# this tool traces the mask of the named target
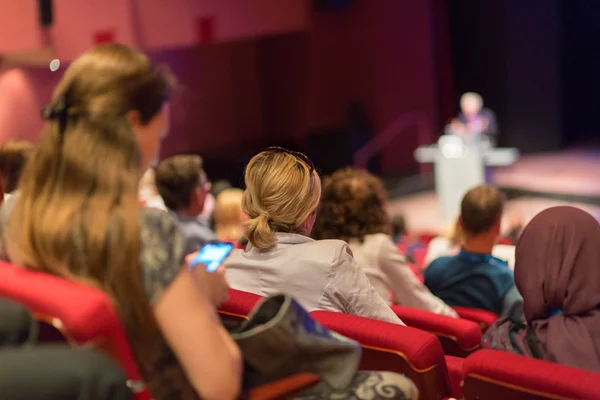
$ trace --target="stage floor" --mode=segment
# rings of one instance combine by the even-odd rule
[[[581,148],[562,151],[564,152],[525,155],[512,166],[495,169],[493,176],[493,182],[500,187],[518,190],[532,194],[540,194],[554,197],[558,196],[581,197],[583,201],[594,202],[600,205],[600,180],[598,176],[600,169],[600,147]]]
[[[559,153],[550,153],[525,155],[513,166],[496,169],[493,174],[493,182],[507,192],[509,199],[507,204],[504,223],[515,215],[519,215],[526,222],[545,208],[560,205],[572,205],[583,209],[600,219],[600,147],[565,150]],[[440,231],[445,229],[440,220],[439,203],[433,190],[394,198],[389,205],[393,215],[404,214],[410,230]]]

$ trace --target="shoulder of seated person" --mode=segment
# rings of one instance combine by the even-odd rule
[[[430,262],[428,267],[427,267],[426,271],[428,270],[432,271],[431,267],[445,266],[456,258],[456,256],[443,256],[435,259]]]
[[[304,243],[303,245],[316,249],[325,253],[330,253],[334,257],[338,257],[345,252],[351,256],[353,256],[353,254],[348,243],[342,240],[336,239],[325,239],[321,240],[316,240]]]
[[[177,218],[168,212],[158,209],[153,208],[143,207],[141,211],[141,219],[143,224],[178,224]]]

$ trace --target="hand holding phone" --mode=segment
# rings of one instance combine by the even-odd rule
[[[232,243],[208,243],[202,247],[198,253],[188,265],[191,269],[192,268],[199,264],[206,265],[206,272],[213,272],[219,268],[219,267],[231,252],[234,246]]]
[[[234,246],[228,243],[213,243],[205,245],[198,253],[189,255],[186,259],[189,269],[197,283],[199,288],[210,300],[216,309],[227,299],[229,285],[225,276],[225,270],[221,266],[223,262],[230,253]]]

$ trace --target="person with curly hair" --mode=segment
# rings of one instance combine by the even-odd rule
[[[313,233],[314,239],[340,239],[348,242],[356,260],[363,269],[378,293],[390,304],[395,302],[401,305],[425,310],[439,314],[456,317],[455,311],[430,292],[415,276],[391,238],[391,221],[387,211],[388,196],[382,180],[363,170],[347,168],[336,172],[324,181],[321,201]]]

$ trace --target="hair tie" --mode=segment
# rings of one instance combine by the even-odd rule
[[[46,105],[42,110],[41,116],[45,120],[61,120],[66,119],[67,115],[67,109],[65,99],[61,97],[56,100],[55,104]]]
[[[268,222],[269,218],[269,217],[267,213],[265,212],[260,212],[262,213],[258,216],[260,217],[262,217],[265,218]]]
[[[69,116],[68,111],[69,106],[68,106],[66,101],[65,96],[60,96],[62,97],[57,98],[53,104],[48,105],[44,107],[41,114],[43,119],[46,120],[58,121],[59,125],[59,132],[61,136],[63,136],[67,125]]]

